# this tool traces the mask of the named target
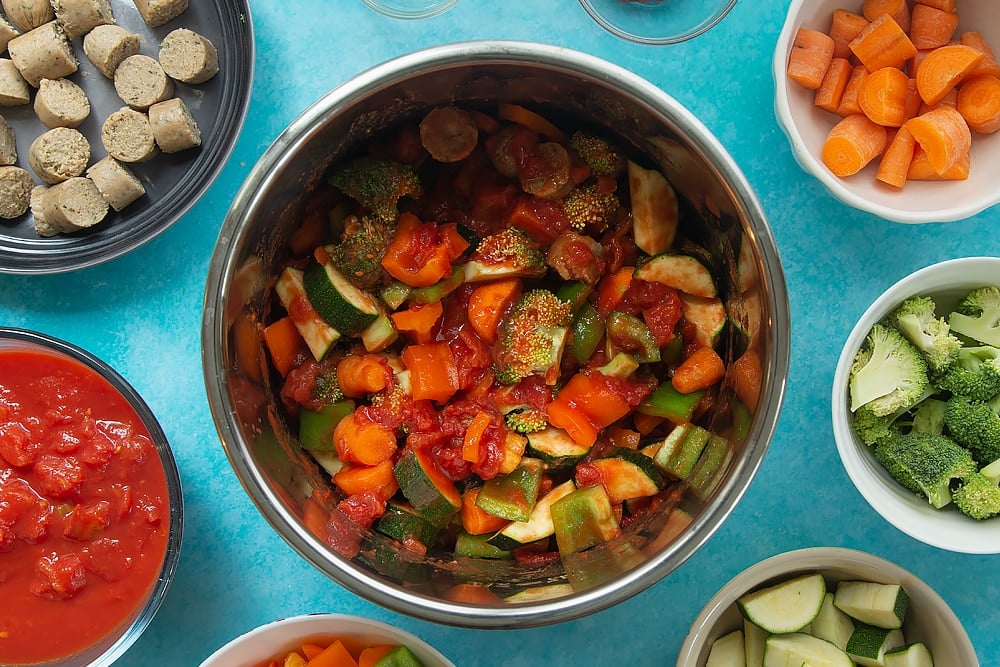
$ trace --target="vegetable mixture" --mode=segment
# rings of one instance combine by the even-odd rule
[[[262,332],[275,370],[280,376],[282,405],[299,426],[299,440],[331,476],[338,508],[330,514],[328,498],[309,498],[303,510],[309,527],[341,554],[353,558],[359,550],[356,525],[393,537],[412,552],[548,563],[611,540],[653,507],[673,508],[683,496],[705,499],[712,493],[747,429],[760,387],[760,355],[742,331],[741,356],[728,367],[719,351],[727,319],[711,255],[684,222],[684,206],[660,171],[644,167],[608,138],[585,130],[566,130],[526,107],[503,103],[491,111],[441,106],[372,145],[366,154],[334,165],[325,187],[314,193],[290,242],[292,258],[276,281],[276,312]],[[705,416],[713,407],[726,415],[708,425]]]
[[[350,641],[336,639],[332,641],[309,641],[302,643],[300,647],[266,663],[266,667],[422,667],[422,663],[410,648],[404,645],[378,645],[355,648]]]

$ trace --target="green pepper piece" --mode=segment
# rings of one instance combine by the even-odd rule
[[[413,288],[399,281],[394,281],[380,290],[379,295],[382,301],[392,310],[398,309],[406,300]]]
[[[407,298],[410,303],[417,304],[423,304],[434,303],[440,301],[449,294],[462,285],[464,278],[464,271],[462,267],[456,266],[448,277],[432,285],[412,289]]]
[[[654,337],[648,326],[636,316],[618,311],[613,311],[608,318],[607,327],[607,334],[610,340],[618,347],[630,351],[636,351],[635,358],[641,363],[660,362],[660,350]]]
[[[670,367],[675,368],[683,361],[684,341],[682,335],[677,335],[661,348],[661,360]]]
[[[381,658],[375,663],[374,667],[423,667],[422,663],[412,651],[406,645],[400,645]]]
[[[538,497],[544,466],[541,460],[529,457],[523,457],[517,467],[511,473],[487,480],[477,496],[476,505],[492,515],[513,521],[525,522],[529,520]]]
[[[695,409],[705,392],[698,391],[687,394],[683,394],[676,390],[670,382],[663,382],[652,395],[637,408],[638,412],[649,415],[663,417],[676,424],[689,422]]]
[[[551,508],[551,513],[558,549],[563,557],[605,542],[619,535],[621,531],[605,488],[601,483],[592,486],[582,487],[555,502]]]
[[[748,434],[753,418],[753,416],[748,407],[740,400],[734,396],[731,400],[731,409],[733,421],[733,435],[734,441],[738,443],[744,441]]]
[[[574,317],[571,324],[572,339],[569,344],[569,350],[574,359],[581,364],[585,363],[593,354],[604,334],[605,324],[604,319],[596,309],[590,303],[584,303]]]
[[[339,422],[354,410],[355,406],[354,401],[338,401],[325,406],[318,411],[307,410],[303,408],[300,412],[299,423],[299,439],[302,446],[308,450],[323,451],[334,451],[333,432]]]
[[[557,291],[556,295],[561,301],[570,303],[574,314],[585,304],[593,288],[582,281],[568,281],[563,283]]]
[[[454,550],[455,555],[461,557],[484,558],[504,560],[510,560],[513,556],[513,552],[499,548],[488,541],[493,537],[492,533],[473,535],[461,530],[457,535]]]

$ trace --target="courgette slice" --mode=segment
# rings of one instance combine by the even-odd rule
[[[904,645],[903,633],[898,629],[887,629],[879,628],[860,622],[855,628],[844,650],[859,665],[866,667],[884,667],[884,658],[887,651]]]
[[[574,466],[588,454],[591,448],[579,444],[571,438],[567,432],[562,429],[550,426],[540,431],[527,434],[527,451],[530,456],[542,460],[549,471],[562,471]]]
[[[690,488],[698,499],[703,500],[707,499],[717,487],[732,457],[732,449],[727,438],[713,434],[701,454],[696,465],[688,479]]]
[[[655,256],[636,268],[632,277],[649,282],[658,282],[690,295],[708,298],[717,297],[717,287],[710,268],[694,255],[683,252],[666,252]]]
[[[897,584],[884,584],[862,581],[844,581],[839,583],[835,592],[834,603],[841,610],[856,620],[884,629],[897,629],[901,627],[907,610],[909,598],[904,588]]]
[[[650,457],[636,450],[625,448],[618,448],[605,457],[592,461],[592,465],[600,471],[602,480],[611,501],[614,505],[625,500],[656,495],[665,485],[666,477]]]
[[[377,318],[380,312],[378,305],[373,297],[360,289],[329,262],[321,264],[314,261],[308,265],[303,274],[303,284],[310,301],[323,320],[342,334],[348,336],[357,336]]]
[[[275,290],[282,305],[289,313],[296,328],[305,341],[316,361],[322,360],[330,349],[341,337],[341,333],[326,322],[316,310],[308,297],[304,284],[304,275],[302,271],[291,267],[286,267],[279,276],[275,286]]]
[[[855,667],[855,663],[846,652],[826,641],[805,633],[789,633],[787,634],[772,634],[766,639],[763,660],[763,667],[786,667],[807,664],[811,667]]]
[[[509,550],[543,539],[554,534],[554,526],[551,512],[551,508],[554,503],[573,492],[577,488],[572,480],[568,480],[552,489],[537,501],[528,522],[513,522],[487,540],[498,549]]]
[[[826,584],[822,574],[814,573],[795,577],[779,583],[744,595],[737,600],[737,604],[744,617],[770,633],[793,633],[801,630],[810,624],[820,611],[826,592]]]
[[[712,436],[711,432],[704,428],[690,423],[676,425],[666,437],[654,458],[655,464],[668,473],[681,480],[687,480],[691,475],[701,455]]]
[[[435,543],[440,532],[440,528],[427,520],[406,503],[395,501],[391,501],[386,504],[386,510],[374,525],[375,530],[400,541],[415,539],[424,545],[429,547]]]
[[[762,667],[766,639],[769,635],[767,631],[752,623],[751,621],[744,619],[743,627],[745,646],[745,657],[747,667]]]
[[[568,584],[554,584],[543,586],[533,587],[524,589],[505,598],[505,601],[509,603],[532,603],[561,598],[572,594],[575,592],[572,586]]]
[[[680,297],[684,319],[694,328],[694,341],[702,345],[714,347],[728,320],[727,311],[721,300],[716,297],[700,297],[682,293]]]
[[[353,401],[336,401],[316,411],[302,408],[299,415],[299,440],[302,447],[308,450],[323,451],[330,451],[334,450],[333,432],[339,422],[350,413],[354,411],[355,405]]]
[[[383,307],[379,306],[379,314],[374,321],[363,330],[361,334],[361,339],[364,346],[367,351],[372,353],[384,350],[397,340],[399,335],[397,330],[390,317]]]
[[[714,640],[704,667],[746,667],[744,634],[742,630],[735,630]]]
[[[896,649],[885,654],[885,667],[934,667],[934,663],[932,655],[926,645],[920,642],[915,642],[900,649]]]
[[[627,169],[633,222],[633,238],[637,247],[648,255],[654,255],[664,252],[673,245],[679,224],[679,208],[677,196],[672,186],[660,171],[653,169],[646,169],[629,160]]]
[[[410,503],[416,512],[435,526],[442,527],[448,524],[461,507],[461,496],[451,480],[442,473],[424,452],[407,446],[394,467],[394,473],[403,495]]]
[[[579,488],[554,503],[551,508],[551,512],[556,540],[560,554],[564,557],[610,540],[622,533],[607,493],[601,483],[597,485]]]
[[[393,648],[386,654],[380,658],[374,663],[373,667],[423,667],[423,664],[413,651],[407,645],[400,645]]]
[[[850,617],[833,604],[834,594],[828,591],[818,614],[811,624],[811,634],[832,643],[842,649],[846,649],[849,640],[854,631],[854,622]]]

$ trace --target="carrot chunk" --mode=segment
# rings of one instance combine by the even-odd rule
[[[990,134],[1000,130],[1000,78],[989,74],[976,77],[962,84],[956,95],[956,108],[973,131],[983,134]]]
[[[830,28],[827,33],[834,41],[834,58],[849,58],[852,54],[848,44],[868,25],[869,20],[864,16],[842,8],[835,8],[832,13]]]
[[[964,180],[968,178],[970,169],[970,158],[968,152],[960,156],[955,164],[943,173],[938,173],[931,164],[927,154],[918,144],[915,148],[914,155],[907,174],[907,180],[916,181],[937,181]]]
[[[909,34],[912,42],[917,49],[932,49],[949,44],[959,23],[959,14],[943,11],[927,5],[919,4],[913,8]]]
[[[877,124],[889,127],[899,127],[906,121],[906,101],[908,89],[908,77],[903,71],[894,67],[885,67],[871,73],[866,79],[859,93],[858,100],[861,109],[868,118]]]
[[[851,75],[847,83],[837,110],[837,114],[841,116],[846,116],[854,114],[863,113],[858,100],[859,93],[864,81],[868,74],[868,70],[862,65],[855,65],[852,69]]]
[[[968,153],[971,143],[971,131],[961,114],[953,107],[943,106],[909,120],[904,126],[912,133],[917,142],[926,152],[929,160],[937,174],[942,174],[954,165],[961,155]]]
[[[820,86],[833,57],[834,45],[833,39],[829,35],[817,30],[806,28],[799,28],[793,41],[786,72],[790,78],[807,89],[815,90]]]
[[[916,144],[912,134],[906,128],[899,128],[885,150],[880,161],[876,174],[876,179],[882,182],[897,188],[902,188],[906,181]]]
[[[814,98],[814,105],[832,113],[836,113],[851,75],[852,67],[848,59],[833,57],[820,86],[816,91]]]
[[[994,53],[981,34],[981,33],[974,31],[960,33],[959,39],[959,43],[973,48],[983,53],[985,58],[969,73],[968,78],[985,74],[991,74],[1000,78],[1000,65],[997,61]]]
[[[958,44],[952,44],[932,50],[924,59],[916,73],[917,87],[923,101],[929,105],[934,105],[969,74],[984,57],[983,53],[969,46]]]
[[[875,123],[863,114],[853,114],[842,119],[831,129],[824,143],[822,157],[824,163],[836,176],[845,177],[857,173],[882,153],[886,146],[887,138],[885,127]]]
[[[716,351],[710,346],[700,346],[678,366],[671,380],[673,387],[682,394],[688,394],[709,388],[718,382],[725,376],[726,370],[725,363]]]
[[[391,498],[399,488],[398,484],[393,471],[393,462],[390,458],[376,465],[354,465],[346,464],[332,478],[333,483],[347,495],[352,495],[369,491],[384,500]]]
[[[882,14],[871,22],[849,45],[852,52],[869,71],[875,71],[884,67],[901,67],[916,54],[917,50],[905,32],[895,20],[887,14]]]
[[[949,12],[954,12],[956,8],[956,0],[915,0],[916,4],[932,7],[939,10]]]
[[[869,21],[873,21],[883,15],[889,15],[900,27],[905,32],[909,32],[910,26],[911,13],[907,0],[864,0],[862,7],[862,13]]]

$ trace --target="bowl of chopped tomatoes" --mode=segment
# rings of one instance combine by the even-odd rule
[[[228,213],[207,282],[203,340],[206,385],[219,434],[234,469],[263,515],[302,556],[349,590],[396,611],[439,622],[476,627],[533,626],[576,618],[624,600],[665,576],[701,546],[728,515],[754,476],[775,429],[788,367],[788,303],[781,266],[766,219],[750,187],[728,154],[697,119],[654,85],[597,58],[548,45],[477,41],[416,52],[365,72],[326,95],[289,126],[255,168]]]

